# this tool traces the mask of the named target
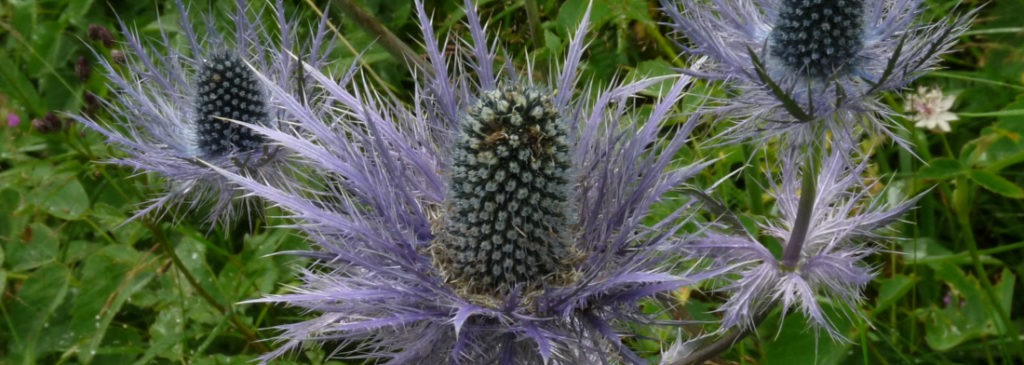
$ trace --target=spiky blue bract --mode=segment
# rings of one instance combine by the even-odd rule
[[[829,297],[839,308],[859,316],[858,307],[863,298],[862,290],[874,277],[874,269],[863,260],[878,251],[881,243],[890,238],[879,232],[914,206],[917,198],[887,205],[868,194],[872,185],[865,183],[862,174],[867,166],[866,160],[852,163],[846,151],[834,151],[824,158],[816,178],[816,189],[807,234],[800,251],[800,259],[795,267],[787,267],[758,241],[750,237],[732,236],[710,230],[692,246],[695,255],[707,260],[715,267],[739,265],[734,278],[722,289],[732,294],[719,309],[723,314],[722,329],[753,326],[753,318],[773,304],[781,304],[784,311],[799,310],[816,328],[823,328],[835,339],[843,338],[817,300],[818,296]],[[781,181],[771,185],[781,220],[764,224],[762,232],[774,237],[787,246],[798,215],[803,166],[807,158],[793,151],[781,160]]]
[[[676,248],[682,226],[691,219],[691,205],[684,201],[650,227],[643,224],[653,206],[699,171],[706,163],[688,165],[675,160],[697,118],[667,130],[674,105],[682,98],[690,80],[680,76],[646,115],[632,111],[639,92],[667,78],[642,80],[597,90],[579,86],[578,77],[589,15],[585,16],[568,45],[567,55],[550,77],[534,81],[531,66],[519,72],[513,64],[500,65],[473,6],[466,1],[469,38],[446,38],[439,43],[421,2],[416,2],[429,70],[419,70],[410,106],[379,95],[352,72],[336,82],[313,66],[305,69],[317,82],[329,109],[310,108],[295,99],[285,104],[306,139],[256,126],[267,138],[292,151],[310,166],[308,177],[282,189],[224,171],[246,189],[294,213],[297,228],[315,243],[315,251],[296,253],[317,259],[293,293],[254,300],[302,307],[317,315],[316,319],[280,326],[282,346],[263,358],[268,361],[308,343],[335,346],[330,352],[353,349],[339,356],[361,357],[392,364],[498,363],[502,364],[644,362],[624,345],[618,329],[623,322],[647,318],[639,311],[637,300],[709,277],[714,274],[677,275],[673,255],[666,251]],[[460,143],[480,142],[479,136],[461,136],[473,114],[485,113],[479,105],[516,99],[515,94],[525,98],[510,105],[542,105],[541,110],[523,109],[536,125],[553,123],[566,134],[564,142],[534,140],[533,146],[555,150],[529,152],[557,165],[568,160],[567,172],[552,171],[543,178],[552,183],[551,195],[563,190],[569,224],[560,228],[568,247],[580,254],[562,269],[487,292],[476,291],[444,267],[452,248],[437,242],[443,235],[452,233],[445,221],[458,201],[458,167],[478,169],[492,176],[498,171],[470,164],[457,156]],[[287,98],[285,91],[271,87],[271,94]],[[557,110],[558,119],[551,119],[547,109]],[[532,138],[528,127],[519,138]],[[552,130],[542,133],[557,137],[560,131]],[[453,55],[442,54],[441,49],[454,49]]]
[[[725,80],[726,87],[737,95],[722,102],[718,110],[734,123],[724,135],[724,141],[755,140],[762,144],[781,136],[788,145],[820,144],[829,139],[845,142],[862,131],[890,137],[902,145],[895,132],[900,127],[889,118],[894,112],[886,105],[876,100],[878,93],[902,88],[925,72],[935,68],[941,55],[948,52],[975,12],[929,24],[920,19],[925,9],[924,0],[712,0],[698,3],[678,0],[661,0],[674,30],[689,42],[683,46],[686,54],[707,56],[710,62],[704,69],[687,71],[702,78]]]
[[[231,23],[219,28],[217,19],[208,13],[203,17],[206,27],[197,27],[191,22],[188,8],[178,0],[180,40],[171,29],[161,29],[158,39],[143,39],[131,25],[121,22],[125,58],[124,66],[99,56],[101,65],[114,91],[104,105],[112,120],[104,121],[91,116],[73,116],[87,127],[105,135],[109,141],[128,155],[112,162],[143,172],[155,173],[165,180],[166,190],[131,218],[135,219],[152,211],[163,213],[173,210],[188,212],[195,210],[206,211],[208,221],[215,223],[251,214],[253,201],[234,202],[239,194],[226,179],[206,164],[270,181],[280,179],[284,158],[275,147],[262,143],[262,137],[235,123],[246,122],[280,129],[285,127],[277,98],[270,95],[257,79],[262,78],[298,94],[300,85],[296,72],[300,60],[321,66],[330,43],[323,23],[307,41],[298,41],[294,21],[287,19],[282,1],[272,6],[259,6],[240,0],[229,18]],[[261,19],[263,11],[274,11],[276,25],[267,27]],[[181,38],[187,46],[184,50],[177,48]]]

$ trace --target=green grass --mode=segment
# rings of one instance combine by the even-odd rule
[[[117,29],[115,13],[134,24],[144,36],[156,36],[158,27],[175,28],[176,8],[164,2],[7,1],[0,4],[0,115],[16,114],[22,121],[18,127],[0,127],[0,364],[246,363],[275,343],[249,341],[275,335],[266,327],[297,321],[307,315],[288,308],[260,304],[238,305],[239,301],[287,291],[286,284],[298,285],[295,273],[306,261],[267,253],[306,247],[304,239],[287,230],[265,228],[244,237],[221,227],[209,231],[198,216],[148,218],[121,225],[143,202],[160,194],[160,179],[101,162],[119,154],[95,134],[73,123],[45,134],[31,122],[48,114],[99,112],[89,106],[84,95],[111,96],[98,69],[82,80],[74,69],[80,57],[91,63],[111,51],[85,36],[89,23]],[[872,152],[870,176],[879,180],[879,197],[894,200],[923,193],[919,205],[896,226],[900,239],[870,261],[879,271],[861,308],[871,323],[834,315],[850,342],[835,343],[807,329],[800,315],[788,315],[782,324],[776,312],[760,327],[760,336],[745,339],[724,355],[722,362],[752,364],[890,364],[915,363],[1013,364],[1024,354],[1021,275],[1024,265],[1024,39],[1018,14],[1024,14],[1024,0],[990,1],[954,51],[944,58],[944,70],[925,75],[912,85],[934,86],[958,95],[952,133],[938,134],[914,128],[912,123],[896,115],[913,150],[905,151],[885,140],[866,140],[860,148]],[[618,76],[667,74],[681,65],[655,0],[597,0],[594,5],[584,77],[604,84]],[[561,52],[587,1],[537,1],[537,14],[544,37],[529,37],[527,1],[482,1],[480,12],[513,55],[525,49],[542,64]],[[373,81],[407,99],[411,77],[400,63],[351,22],[331,14],[343,38],[331,56],[337,70],[344,70],[362,50]],[[759,187],[768,185],[759,169],[771,165],[763,153],[750,161],[756,167],[728,180],[714,193],[749,226],[773,213],[773,203]],[[377,19],[420,52],[410,3],[366,0],[361,2]],[[721,179],[746,162],[751,147],[729,146],[709,151],[686,150],[681,158],[725,156],[699,176],[698,186]],[[427,1],[442,31],[463,32],[461,0]],[[696,288],[686,293],[684,311],[699,319],[714,319],[705,313],[720,301]],[[636,328],[650,339],[629,344],[651,357],[674,340],[674,332]],[[314,24],[324,1],[289,3],[289,13],[300,14],[307,24]],[[301,363],[324,363],[327,351],[311,348],[289,359]],[[928,17],[945,16],[956,2],[931,0]],[[889,94],[882,101],[901,111],[905,100],[901,95]],[[983,4],[979,0],[965,0],[954,13]],[[267,227],[286,222],[281,218],[270,218]]]

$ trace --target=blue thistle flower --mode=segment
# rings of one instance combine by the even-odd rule
[[[353,83],[354,71],[335,81],[314,67],[306,67],[332,108],[311,107],[293,98],[286,105],[306,139],[255,125],[251,126],[307,163],[310,174],[280,188],[226,171],[222,172],[246,189],[292,212],[300,228],[319,250],[295,253],[317,260],[294,293],[250,301],[288,304],[318,313],[316,319],[280,326],[282,346],[263,358],[268,361],[307,344],[327,341],[357,349],[348,355],[389,363],[597,363],[617,358],[632,363],[644,362],[624,345],[616,327],[623,321],[643,320],[637,300],[707,278],[714,274],[673,275],[680,226],[689,221],[691,204],[684,202],[650,228],[642,224],[653,206],[707,164],[682,165],[673,161],[697,119],[693,118],[663,143],[659,136],[690,80],[680,76],[640,124],[631,106],[639,92],[667,78],[614,85],[595,93],[576,87],[590,11],[569,42],[566,58],[546,82],[534,82],[530,65],[520,74],[511,63],[495,69],[497,49],[491,48],[472,2],[465,3],[470,38],[448,40],[455,56],[443,56],[422,3],[415,3],[423,34],[429,70],[419,70],[410,107],[383,97],[367,86]],[[271,86],[272,95],[288,98],[287,92]]]
[[[878,251],[879,243],[890,238],[877,232],[895,221],[915,205],[917,198],[901,202],[888,207],[871,198],[861,176],[867,165],[866,160],[856,163],[851,162],[846,151],[835,151],[825,158],[815,179],[811,195],[806,199],[801,196],[805,177],[800,171],[805,158],[793,150],[781,160],[782,171],[781,182],[772,187],[782,221],[766,223],[763,231],[784,243],[783,258],[777,258],[754,238],[728,235],[709,230],[691,246],[694,255],[712,263],[711,267],[735,267],[736,278],[721,290],[733,293],[718,310],[724,313],[721,330],[736,327],[754,327],[754,317],[776,304],[781,304],[784,312],[795,309],[803,313],[814,326],[825,329],[833,339],[842,339],[843,335],[837,331],[816,300],[819,295],[830,298],[849,313],[861,315],[856,309],[863,299],[862,290],[874,277],[874,270],[862,260]],[[811,205],[805,224],[801,226],[800,207],[805,201]]]
[[[183,51],[178,50],[167,31],[161,28],[161,38],[152,42],[144,40],[131,28],[122,21],[124,65],[101,57],[100,63],[114,90],[113,99],[102,104],[115,121],[106,123],[89,116],[72,116],[84,125],[105,135],[108,141],[122,149],[129,156],[115,159],[114,163],[159,175],[165,179],[166,191],[129,219],[135,219],[152,211],[161,212],[181,208],[191,210],[205,207],[212,202],[207,218],[213,223],[237,217],[235,199],[239,194],[229,181],[206,164],[271,181],[280,180],[284,159],[277,148],[264,143],[263,137],[237,123],[244,122],[280,129],[284,115],[262,85],[264,81],[282,85],[294,93],[299,93],[300,81],[296,78],[297,57],[318,65],[324,63],[325,51],[329,46],[324,23],[315,31],[312,40],[304,44],[297,42],[293,22],[286,19],[281,1],[271,7],[277,17],[278,29],[269,29],[250,18],[267,9],[253,8],[245,1],[239,0],[231,17],[233,33],[224,35],[218,32],[212,15],[205,15],[206,29],[196,29],[190,21],[188,10],[180,0],[176,2],[180,13],[179,28],[189,47]],[[241,205],[247,216],[253,202],[246,200]]]
[[[763,143],[779,135],[791,145],[819,143],[828,135],[838,142],[847,143],[861,131],[888,136],[900,144],[904,144],[894,131],[900,127],[889,118],[894,112],[874,98],[877,93],[900,89],[936,65],[941,55],[949,51],[956,39],[966,28],[975,11],[963,16],[928,24],[918,20],[924,9],[922,0],[897,1],[879,0],[765,0],[743,1],[712,0],[705,6],[682,1],[660,0],[676,32],[689,40],[684,53],[708,56],[710,63],[705,69],[684,71],[703,78],[726,81],[726,86],[739,95],[724,102],[718,111],[737,120],[724,136],[727,141],[755,139]]]

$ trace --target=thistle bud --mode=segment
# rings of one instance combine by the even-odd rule
[[[90,40],[102,43],[105,47],[109,48],[115,45],[114,37],[107,27],[94,24],[90,24],[88,27],[87,33]]]
[[[75,70],[77,78],[83,83],[87,82],[91,74],[91,67],[87,60],[84,56],[80,56],[77,61],[75,65]]]
[[[33,119],[32,124],[33,129],[43,134],[47,134],[59,131],[63,126],[61,119],[51,112],[46,114],[43,118],[39,118]]]
[[[244,62],[232,53],[222,53],[213,56],[203,64],[198,74],[197,91],[197,123],[198,147],[203,154],[209,156],[221,156],[234,151],[252,151],[262,146],[264,140],[262,136],[248,128],[232,121],[236,121],[254,124],[265,124],[269,118],[264,94],[254,74]]]
[[[90,116],[94,115],[98,111],[100,107],[100,103],[98,97],[93,93],[89,91],[86,91],[83,96],[83,103],[85,108],[84,113]]]
[[[111,60],[116,64],[122,65],[126,63],[126,57],[123,51],[119,50],[111,50],[110,55]]]
[[[534,281],[564,268],[570,254],[569,170],[571,165],[566,122],[560,118],[549,94],[537,89],[506,87],[485,92],[465,114],[453,153],[448,234],[452,236],[446,243],[452,266],[453,276],[462,281],[492,289],[512,287],[516,284]]]

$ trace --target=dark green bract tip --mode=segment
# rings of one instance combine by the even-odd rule
[[[197,87],[197,126],[198,146],[203,156],[222,156],[234,151],[245,152],[255,150],[261,147],[264,141],[263,136],[246,127],[225,119],[234,120],[254,124],[266,124],[268,117],[265,97],[252,70],[232,53],[222,53],[213,56],[203,64],[198,74]]]
[[[450,237],[444,243],[451,264],[450,275],[457,280],[494,289],[508,288],[520,283],[533,282],[565,268],[571,251],[569,205],[571,155],[567,139],[568,127],[555,108],[550,93],[537,89],[513,86],[485,92],[465,114],[453,153],[447,232]]]
[[[863,47],[862,35],[864,4],[863,0],[782,0],[777,22],[770,35],[770,52],[787,67],[802,73],[806,76],[816,78],[828,77],[849,66]]]

